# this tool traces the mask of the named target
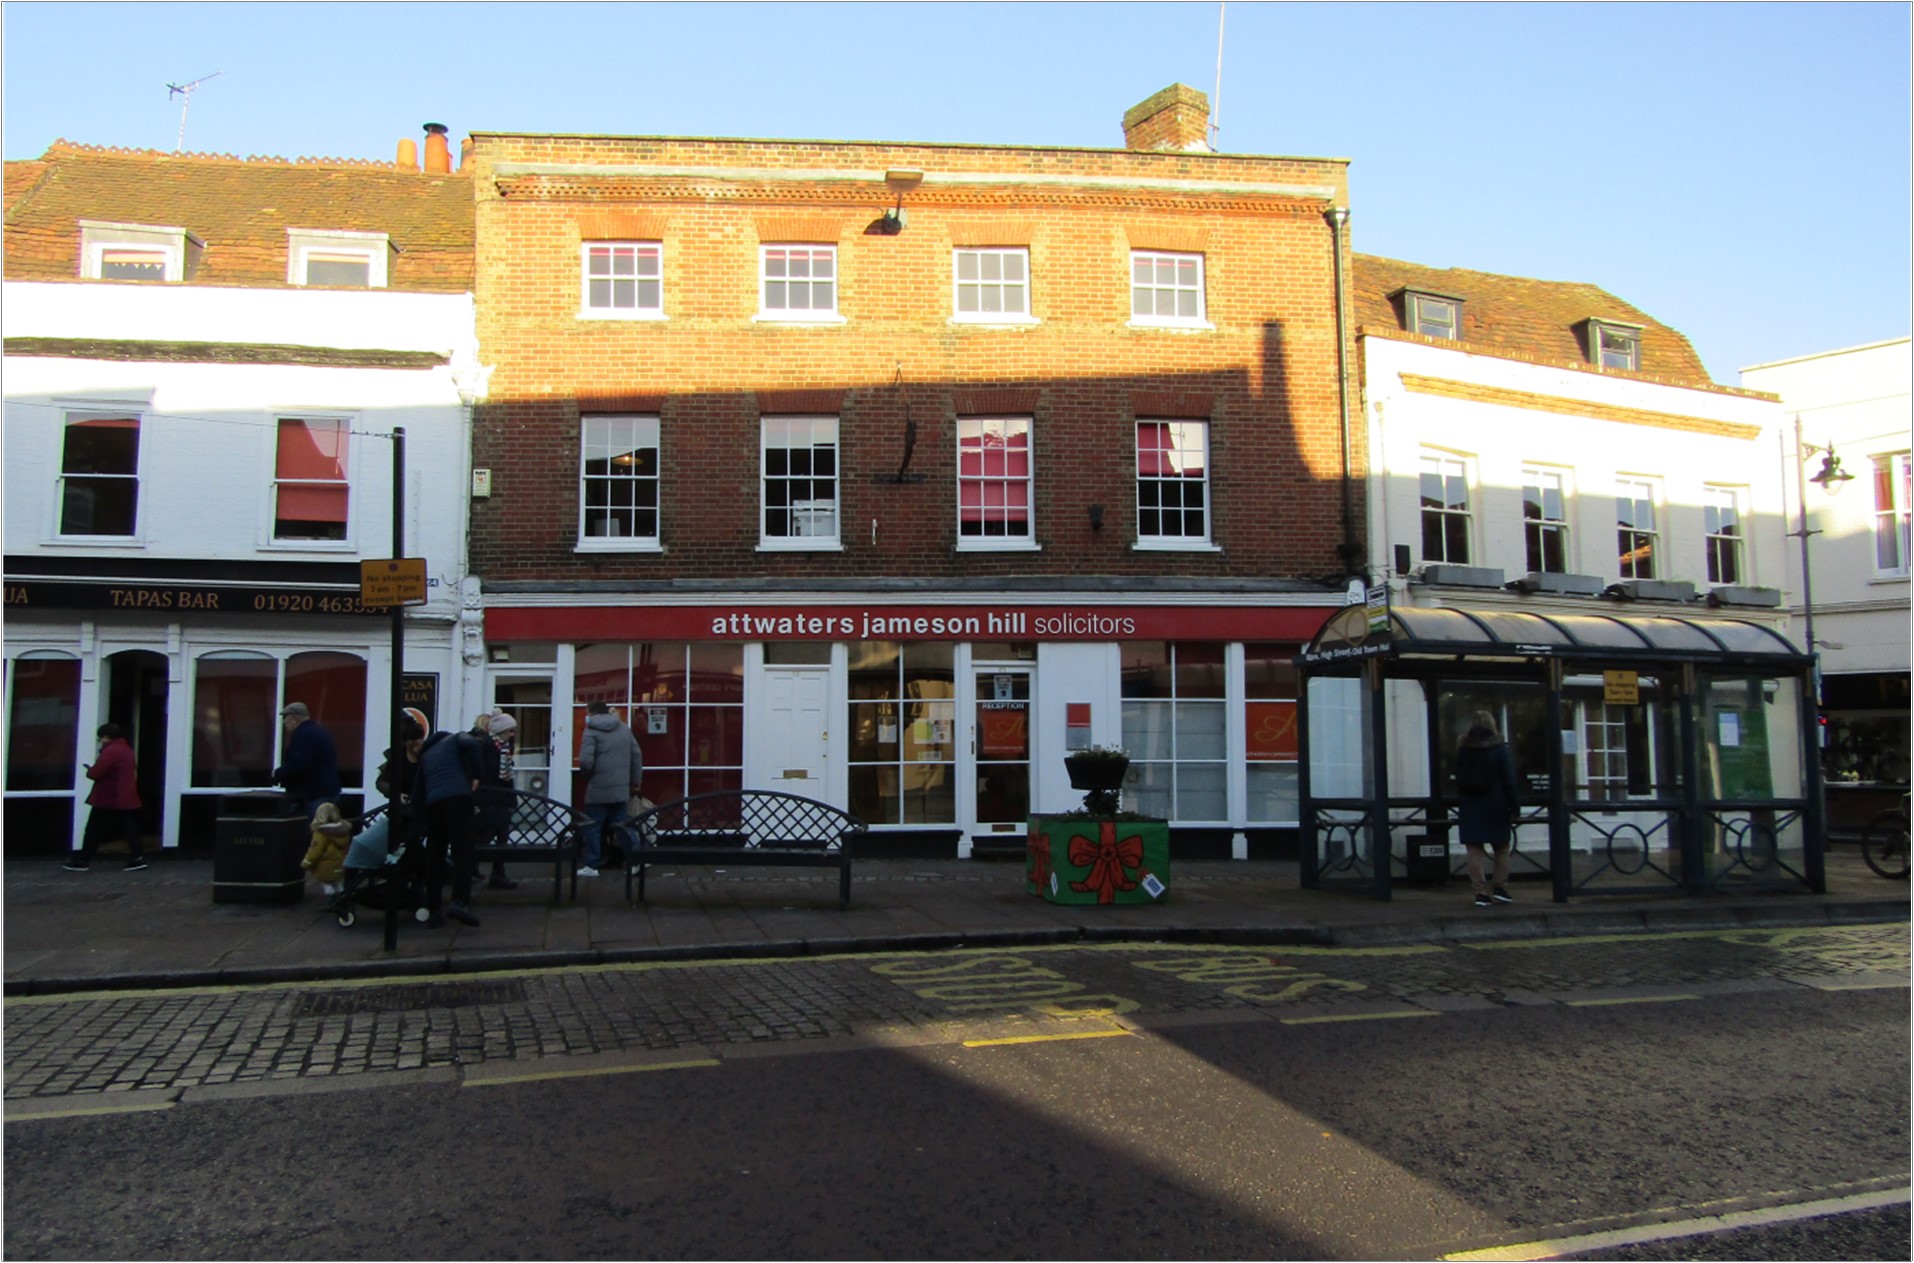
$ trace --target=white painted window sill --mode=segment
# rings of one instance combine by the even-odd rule
[[[836,313],[824,313],[814,314],[768,311],[761,311],[752,317],[754,323],[789,325],[820,326],[845,325],[848,318]]]
[[[1219,553],[1223,551],[1220,546],[1208,541],[1192,540],[1138,540],[1132,546],[1133,551],[1144,552],[1198,552]]]
[[[580,554],[662,554],[665,550],[659,540],[626,537],[608,538],[594,538],[577,540],[574,546],[574,552]]]
[[[1128,323],[1129,328],[1194,332],[1215,331],[1215,326],[1206,320],[1141,320],[1133,318]]]
[[[629,321],[646,322],[664,322],[668,320],[667,315],[661,311],[606,309],[581,309],[576,316],[581,320]]]

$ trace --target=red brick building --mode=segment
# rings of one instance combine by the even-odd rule
[[[1134,758],[1126,805],[1172,819],[1183,852],[1248,853],[1295,823],[1292,654],[1336,604],[1361,553],[1349,475],[1361,475],[1361,440],[1349,430],[1337,302],[1348,265],[1343,161],[1209,153],[1204,95],[1178,84],[1128,112],[1125,149],[475,133],[466,163],[477,201],[477,297],[483,359],[496,370],[475,420],[471,566],[482,581],[493,698],[551,725],[556,760],[576,748],[584,702],[605,699],[640,735],[652,799],[729,786],[797,790],[847,806],[873,825],[879,846],[961,854],[994,837],[1020,844],[1024,813],[1076,805],[1060,764],[1068,743],[1124,744]]]

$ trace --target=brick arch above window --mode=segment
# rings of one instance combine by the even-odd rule
[[[577,212],[576,223],[581,240],[660,240],[667,234],[668,218],[664,213],[637,211],[588,209]]]

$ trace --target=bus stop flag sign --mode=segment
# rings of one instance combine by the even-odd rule
[[[361,561],[361,601],[364,606],[381,608],[425,603],[427,599],[426,563],[424,558],[396,558]]]

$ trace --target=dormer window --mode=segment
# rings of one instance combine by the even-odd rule
[[[159,282],[177,282],[187,279],[194,270],[204,243],[181,228],[80,220],[83,279]]]
[[[1460,297],[1406,288],[1397,292],[1401,300],[1405,328],[1409,331],[1423,336],[1459,341],[1461,334],[1461,312],[1463,301]]]
[[[1640,326],[1590,318],[1587,323],[1590,360],[1599,368],[1634,371],[1640,368]]]
[[[353,288],[385,288],[387,284],[389,255],[393,251],[386,233],[288,228],[288,283],[293,285]]]

